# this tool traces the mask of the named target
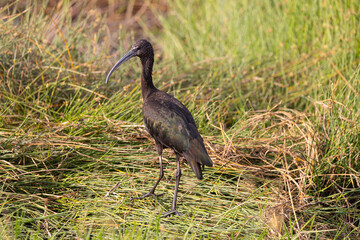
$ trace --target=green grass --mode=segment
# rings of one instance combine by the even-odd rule
[[[150,4],[147,9],[162,24],[160,29],[149,28],[147,17],[135,18],[141,28],[141,33],[154,43],[156,51],[154,81],[159,88],[175,96],[186,104],[197,122],[216,167],[206,168],[204,181],[198,181],[185,162],[182,167],[183,172],[178,199],[178,209],[183,215],[179,217],[160,218],[160,213],[171,209],[176,167],[173,152],[165,152],[165,175],[156,192],[165,194],[157,199],[130,201],[130,197],[139,196],[153,186],[159,171],[154,143],[142,126],[140,82],[140,64],[138,60],[131,61],[115,73],[108,86],[103,83],[108,70],[132,42],[135,34],[122,27],[115,31],[106,26],[106,16],[97,9],[70,18],[70,2],[64,1],[54,10],[44,10],[47,5],[30,2],[23,8],[7,5],[0,9],[0,234],[3,239],[75,239],[153,239],[174,238],[197,239],[358,239],[360,234],[360,172],[359,91],[360,3],[353,1],[196,1],[177,0],[167,3],[167,13],[159,12],[159,2]],[[108,197],[104,196],[116,183],[117,187]]]

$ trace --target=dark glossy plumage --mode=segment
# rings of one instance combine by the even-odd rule
[[[202,169],[203,165],[211,167],[213,163],[206,150],[202,138],[197,129],[194,119],[189,111],[180,101],[168,94],[159,90],[153,85],[152,78],[152,70],[154,59],[153,49],[150,43],[145,40],[140,40],[135,42],[129,52],[114,65],[107,77],[106,81],[107,83],[113,71],[126,61],[133,57],[138,56],[142,64],[142,71],[141,80],[142,96],[144,101],[143,108],[143,116],[145,125],[147,130],[155,140],[157,150],[159,155],[160,169],[160,175],[155,185],[149,193],[140,198],[151,196],[157,197],[154,193],[156,187],[163,176],[162,159],[162,151],[165,147],[173,149],[176,155],[177,163],[177,169],[175,191],[172,210],[164,215],[179,214],[176,210],[176,203],[177,191],[180,179],[181,173],[179,160],[179,156],[183,156],[187,161],[196,175],[198,179],[202,179]]]
[[[204,146],[203,141],[198,131],[194,120],[189,111],[182,103],[165,92],[159,91],[154,91],[149,94],[144,102],[143,109],[143,115],[146,128],[156,141],[160,143],[165,147],[171,148],[185,158],[198,178],[202,179],[201,165],[212,166],[212,162]]]

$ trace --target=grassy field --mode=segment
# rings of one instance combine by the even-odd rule
[[[279,239],[360,239],[360,100],[359,96],[360,82],[360,2],[355,0],[287,1],[243,0],[239,1],[154,1],[118,3],[98,0],[84,4],[80,1],[64,1],[57,4],[40,4],[36,1],[18,1],[1,5],[0,14],[0,239]],[[180,99],[193,114],[215,167],[205,169],[204,180],[198,181],[186,162],[182,164],[183,174],[179,188],[178,209],[184,215],[170,218],[160,218],[160,213],[171,209],[176,167],[174,154],[169,150],[164,153],[165,175],[156,192],[165,194],[157,199],[129,200],[149,190],[158,176],[159,168],[154,142],[144,129],[141,110],[140,61],[134,59],[116,71],[108,85],[104,84],[107,71],[128,49],[134,40],[141,37],[149,39],[155,46],[154,82],[156,86]],[[111,195],[104,196],[114,187]]]

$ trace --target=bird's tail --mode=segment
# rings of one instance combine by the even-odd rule
[[[201,166],[204,165],[211,167],[213,166],[213,165],[212,161],[207,152],[203,143],[202,139],[195,138],[190,142],[190,146],[188,150],[183,154],[188,163],[191,167],[193,171],[198,179],[202,179],[202,171]]]

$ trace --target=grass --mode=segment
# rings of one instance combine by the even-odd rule
[[[204,2],[176,0],[172,2],[147,2],[143,8],[134,1],[115,9],[120,16],[125,16],[140,26],[141,30],[126,26],[126,20],[117,28],[108,27],[112,12],[93,7],[93,11],[76,11],[90,6],[64,1],[52,8],[47,3],[27,2],[24,8],[18,1],[0,8],[0,200],[0,235],[4,239],[74,239],[160,239],[165,238],[270,239],[356,239],[360,236],[359,159],[360,146],[359,137],[359,35],[358,30],[360,4],[356,1],[218,1],[212,0]],[[216,167],[206,169],[204,181],[196,181],[188,165],[184,164],[178,203],[182,216],[163,219],[158,213],[170,210],[175,178],[174,156],[169,150],[165,154],[165,176],[156,192],[166,194],[157,200],[151,199],[131,201],[131,197],[138,196],[150,188],[158,176],[158,163],[153,141],[142,126],[139,61],[133,60],[117,71],[108,86],[103,85],[107,71],[133,41],[134,36],[145,36],[155,44],[156,56],[154,79],[157,86],[184,102],[193,114]],[[161,28],[153,28],[149,22],[158,22]],[[117,184],[117,188],[106,198],[105,194]]]

